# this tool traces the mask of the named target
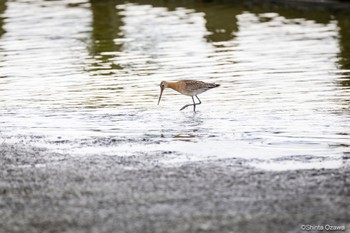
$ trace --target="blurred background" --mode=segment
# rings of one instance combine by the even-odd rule
[[[345,1],[294,1],[280,3],[276,1],[154,1],[150,0],[130,1],[94,0],[88,1],[0,0],[0,138],[8,143],[24,142],[29,145],[44,147],[54,151],[87,156],[91,153],[101,153],[121,156],[147,152],[153,153],[171,151],[160,162],[168,165],[194,161],[228,158],[245,158],[248,165],[270,170],[280,170],[318,168],[335,168],[344,166],[350,154],[350,17],[350,4]],[[190,79],[220,83],[221,87],[201,95],[202,105],[198,106],[198,111],[195,115],[190,108],[179,113],[181,106],[192,102],[190,98],[166,89],[160,106],[156,106],[159,93],[159,83],[163,80],[172,81]]]

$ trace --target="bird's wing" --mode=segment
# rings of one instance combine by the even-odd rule
[[[216,87],[217,85],[213,83],[207,83],[200,81],[191,80],[187,80],[185,81],[186,89],[190,91],[194,91],[200,89],[208,89]]]

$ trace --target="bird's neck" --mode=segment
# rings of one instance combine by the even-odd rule
[[[174,90],[177,90],[178,89],[177,84],[176,82],[167,82],[168,89],[169,88],[170,88]]]

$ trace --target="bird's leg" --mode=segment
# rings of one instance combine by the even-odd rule
[[[201,103],[201,102],[197,95],[195,95],[199,102],[200,103],[195,103],[193,96],[192,97],[194,109],[194,112],[196,112],[195,109],[196,109],[196,105],[200,105]]]
[[[195,113],[196,104],[194,100],[193,95],[192,97],[193,103],[194,111]]]
[[[180,111],[188,107],[193,105],[195,109],[195,104],[193,96],[192,95],[193,104],[188,104],[184,106],[180,109]]]
[[[181,111],[186,108],[193,105],[194,104],[188,104],[184,106],[179,110]]]
[[[199,99],[197,95],[195,95],[199,102],[200,103],[196,103],[196,105],[200,105],[201,104],[201,100]]]
[[[198,97],[197,95],[196,98],[198,99],[199,103],[195,103],[193,96],[192,95],[193,104],[188,104],[184,106],[180,109],[180,111],[190,106],[194,106],[194,113],[195,111],[196,105],[202,104],[201,103],[201,102],[199,98]]]

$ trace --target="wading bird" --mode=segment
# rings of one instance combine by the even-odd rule
[[[206,83],[201,81],[191,80],[180,80],[182,81],[172,82],[162,81],[160,84],[160,94],[158,102],[158,106],[159,105],[162,95],[163,92],[165,88],[170,88],[184,95],[191,96],[193,103],[194,104],[188,104],[184,106],[180,109],[180,111],[190,106],[193,106],[193,109],[195,113],[196,105],[201,105],[201,102],[197,95],[198,95],[210,89],[221,86],[219,84],[211,83]],[[194,96],[198,99],[199,103],[195,103]]]

